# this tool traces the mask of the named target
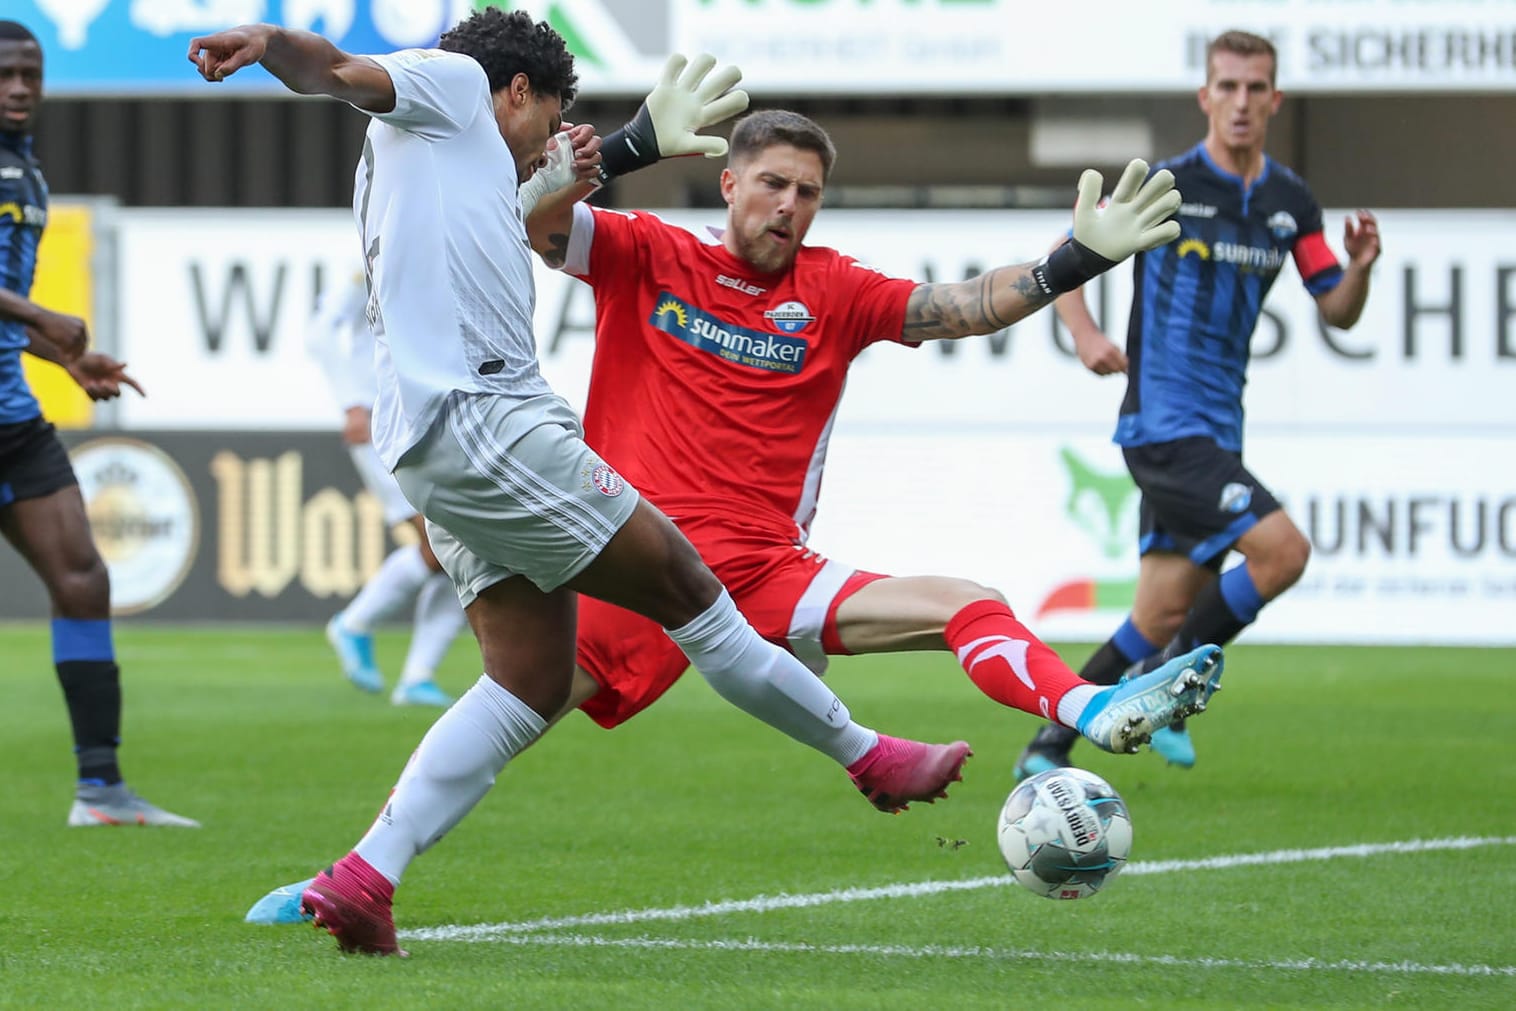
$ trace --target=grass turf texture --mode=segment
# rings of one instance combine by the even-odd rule
[[[1516,1007],[1516,845],[1122,876],[1092,900],[1055,903],[1005,884],[917,895],[495,935],[488,941],[409,940],[410,961],[339,956],[331,939],[306,927],[251,927],[240,917],[266,890],[315,872],[358,838],[436,711],[398,709],[343,682],[318,630],[172,629],[126,625],[117,631],[127,702],[123,764],[132,784],[153,801],[204,821],[203,831],[64,828],[72,775],[66,719],[42,627],[0,627],[6,674],[0,752],[7,779],[0,834],[0,1006],[669,1007],[949,1008],[1171,1006]],[[945,653],[837,660],[830,678],[863,723],[925,739],[968,738],[977,751],[950,800],[891,817],[874,812],[830,763],[728,708],[693,674],[629,726],[608,734],[576,714],[514,763],[471,817],[412,867],[396,906],[402,931],[1003,876],[992,833],[1013,760],[1037,722],[984,700]],[[1240,647],[1229,650],[1226,689],[1193,727],[1200,763],[1190,773],[1168,768],[1156,755],[1082,757],[1121,790],[1134,816],[1136,862],[1463,836],[1516,838],[1515,698],[1511,650]],[[478,672],[473,643],[458,644],[438,680],[461,692]],[[382,635],[380,663],[397,671],[404,640]]]

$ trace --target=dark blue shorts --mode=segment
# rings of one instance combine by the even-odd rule
[[[52,424],[39,416],[26,421],[0,425],[0,509],[16,501],[44,497],[64,488],[78,483],[68,455]]]
[[[1242,463],[1241,454],[1223,449],[1207,437],[1193,437],[1162,443],[1122,448],[1127,467],[1141,494],[1139,552],[1164,551],[1185,554],[1196,564],[1219,570],[1229,548],[1263,517],[1281,508],[1276,498]]]

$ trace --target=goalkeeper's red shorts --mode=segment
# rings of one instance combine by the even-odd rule
[[[827,655],[848,655],[836,631],[836,610],[845,599],[884,575],[856,570],[771,534],[718,519],[680,521],[679,526],[732,596],[736,605],[762,637],[790,651],[818,675],[825,670]],[[577,662],[602,688],[580,707],[602,727],[613,728],[652,704],[688,670],[689,660],[656,622],[593,598],[581,597],[578,618]]]

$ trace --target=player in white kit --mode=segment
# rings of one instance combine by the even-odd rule
[[[853,721],[845,705],[795,657],[758,636],[684,536],[582,441],[580,421],[539,375],[532,324],[535,291],[517,187],[536,171],[575,91],[573,60],[556,31],[522,13],[488,8],[444,34],[439,49],[374,56],[348,55],[317,35],[258,24],[192,40],[188,56],[208,82],[258,61],[294,92],[337,97],[372,115],[357,173],[354,205],[369,282],[368,321],[377,341],[379,386],[373,422],[374,445],[426,522],[434,549],[454,582],[483,653],[484,675],[433,726],[415,751],[375,823],[349,854],[316,877],[301,905],[348,950],[400,955],[392,917],[392,893],[409,861],[440,839],[480,800],[509,759],[536,740],[567,701],[574,666],[577,593],[603,599],[658,621],[717,692],[740,708],[836,760],[878,805],[933,799],[961,775],[967,744],[929,745],[889,738]],[[622,171],[682,154],[724,155],[726,142],[694,133],[745,108],[735,67],[709,75],[714,62],[703,57],[683,75],[678,59],[633,121],[604,140]],[[586,177],[598,170],[600,140],[580,130],[575,161]]]
[[[392,550],[355,597],[326,624],[325,632],[349,681],[364,692],[380,693],[385,683],[374,656],[373,626],[406,608],[413,608],[412,635],[404,665],[390,698],[393,705],[449,706],[453,699],[435,682],[435,673],[454,639],[466,622],[451,582],[430,548],[423,521],[378,455],[371,440],[371,415],[377,387],[374,360],[375,343],[366,321],[367,287],[363,272],[356,271],[322,293],[306,330],[306,349],[321,367],[344,418],[342,435],[365,489],[376,499],[390,528],[404,523],[415,527],[418,541]]]

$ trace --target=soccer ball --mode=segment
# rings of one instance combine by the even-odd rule
[[[1101,777],[1082,769],[1071,767],[1047,770],[1019,783],[1004,803],[998,822],[998,846],[1016,882],[1040,896],[1057,899],[1076,899],[1093,895],[1118,874],[1128,858],[1132,842],[1132,827],[1126,805],[1114,788]]]

